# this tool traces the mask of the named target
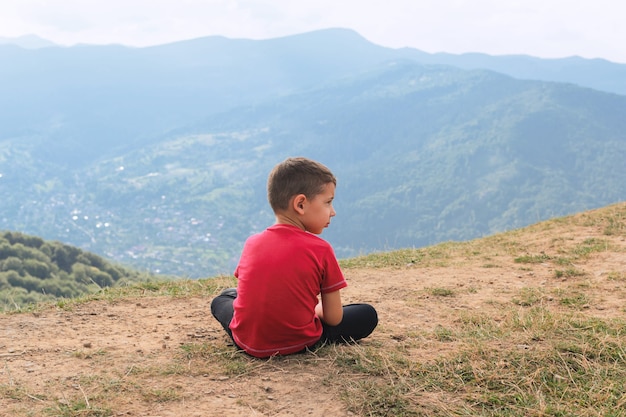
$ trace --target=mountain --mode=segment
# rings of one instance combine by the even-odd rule
[[[353,31],[332,29],[281,38],[258,41],[226,38],[216,36],[145,48],[131,48],[115,45],[28,50],[0,44],[0,61],[9,63],[0,67],[0,95],[5,98],[0,103],[0,139],[25,136],[37,143],[38,132],[45,132],[45,137],[62,137],[63,141],[53,140],[55,147],[46,146],[48,158],[57,158],[59,163],[67,163],[65,156],[80,150],[80,160],[99,158],[102,153],[116,152],[118,147],[160,134],[178,126],[183,126],[209,114],[215,114],[238,106],[262,102],[358,73],[391,60],[408,59],[424,64],[442,64],[468,68],[493,69],[509,75],[540,80],[574,82],[594,89],[602,79],[602,89],[621,94],[626,93],[626,65],[584,60],[585,65],[572,65],[570,60],[539,60],[527,57],[505,57],[432,55],[411,49],[394,50],[372,44]],[[85,130],[89,132],[89,145],[83,138]],[[519,60],[531,62],[522,66]]]
[[[12,64],[0,68],[0,93],[9,99],[0,102],[0,193],[0,228],[21,231],[65,242],[143,270],[192,277],[231,273],[245,238],[274,221],[265,198],[265,178],[273,165],[289,155],[305,155],[322,161],[339,176],[336,204],[338,214],[323,237],[331,241],[340,257],[403,247],[419,247],[447,240],[465,240],[624,200],[626,185],[623,181],[626,152],[626,97],[572,84],[518,79],[494,71],[424,63],[406,56],[407,51],[375,46],[351,31],[329,30],[264,41],[236,40],[214,37],[148,48],[102,47],[48,48],[36,51],[0,47],[0,55]]]
[[[509,75],[515,78],[570,83],[603,91],[626,95],[626,64],[615,63],[602,59],[585,59],[577,56],[572,57],[552,59],[545,59],[529,56],[517,55],[494,56],[478,53],[452,54],[443,53],[429,54],[409,48],[402,50],[407,58],[413,59],[420,63],[427,64],[449,65],[464,69],[486,69]]]
[[[19,46],[17,47],[28,49],[38,49],[42,48],[58,46],[58,45],[52,42],[42,38],[35,35],[26,35],[18,37],[0,37],[0,46],[5,44]]]
[[[34,51],[0,45],[0,61],[11,64],[0,67],[0,96],[5,97],[0,103],[0,139],[25,136],[37,143],[38,133],[44,131],[46,136],[63,137],[62,141],[52,140],[55,146],[46,150],[47,156],[63,164],[67,155],[79,153],[82,160],[98,158],[104,153],[153,136],[192,122],[209,114],[215,114],[241,105],[265,101],[306,88],[310,88],[378,64],[393,56],[393,51],[369,43],[352,31],[332,30],[264,41],[232,40],[217,36],[147,48],[130,48],[119,46],[86,46],[67,48],[48,48]],[[82,135],[87,129],[89,136],[88,145]]]

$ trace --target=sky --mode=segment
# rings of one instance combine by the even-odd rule
[[[626,2],[618,0],[220,0],[0,0],[0,37],[15,37],[34,34],[62,45],[86,44],[120,44],[140,47],[208,36],[218,35],[230,38],[269,39],[329,28],[351,28],[373,43],[391,48],[410,47],[431,53],[440,52],[456,53],[479,52],[495,55],[523,54],[544,58],[579,56],[586,58],[602,58],[615,62],[626,63],[626,23]]]

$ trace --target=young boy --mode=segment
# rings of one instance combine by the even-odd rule
[[[262,232],[252,236],[246,241],[235,274],[238,280],[237,288],[226,289],[211,302],[211,311],[238,347],[250,355],[261,358],[300,352],[322,343],[355,341],[370,335],[378,323],[376,310],[368,304],[354,304],[343,306],[339,290],[347,286],[330,244],[318,237],[336,214],[332,205],[337,180],[329,169],[320,163],[304,158],[289,158],[273,168],[268,179],[268,198],[276,218],[276,223]]]

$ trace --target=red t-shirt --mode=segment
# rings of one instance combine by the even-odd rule
[[[234,275],[238,278],[237,297],[233,303],[234,315],[230,325],[235,342],[250,355],[258,357],[267,357],[277,354],[283,355],[297,352],[316,343],[322,335],[322,324],[315,312],[319,294],[336,291],[347,286],[330,243],[293,225],[277,224],[258,234],[251,236],[245,243],[240,260]]]

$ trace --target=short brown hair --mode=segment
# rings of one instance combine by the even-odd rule
[[[301,157],[289,158],[275,166],[269,175],[267,184],[268,198],[270,205],[275,212],[279,210],[286,210],[292,197],[299,194],[303,194],[308,198],[312,198],[321,192],[325,184],[332,183],[336,185],[336,179],[332,172],[325,166],[315,161]]]

